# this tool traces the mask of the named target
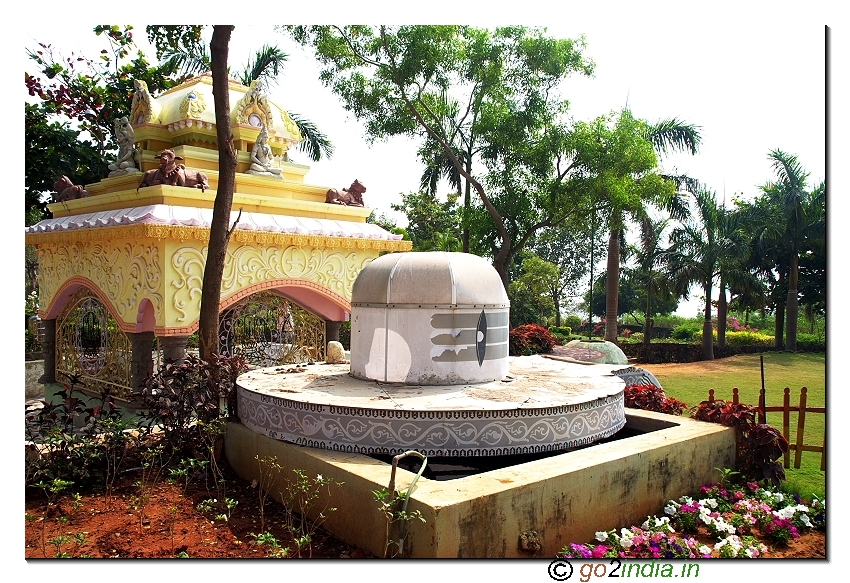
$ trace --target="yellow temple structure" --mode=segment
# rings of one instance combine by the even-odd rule
[[[127,398],[155,368],[157,359],[183,359],[191,335],[197,331],[204,268],[218,178],[218,149],[211,76],[205,73],[153,98],[138,80],[129,118],[116,119],[116,135],[127,160],[110,165],[109,177],[85,186],[86,195],[47,205],[54,217],[26,229],[26,244],[36,246],[39,265],[39,314],[44,328],[45,370],[41,383],[63,381],[62,375],[77,374],[91,391],[108,387],[114,395]],[[237,170],[230,225],[235,225],[229,243],[220,296],[220,338],[223,353],[243,353],[256,366],[323,360],[327,341],[338,339],[339,325],[350,317],[352,285],[361,269],[384,252],[410,251],[411,243],[367,221],[369,208],[324,202],[329,188],[305,183],[309,166],[289,162],[288,150],[303,139],[288,113],[266,97],[259,83],[248,87],[230,80],[231,128],[237,153]],[[171,149],[188,174],[203,173],[209,188],[162,183],[144,186],[145,173],[159,168],[161,151]]]

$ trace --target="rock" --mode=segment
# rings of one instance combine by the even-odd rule
[[[337,341],[330,341],[328,344],[326,354],[326,362],[330,364],[342,364],[346,363],[345,352],[341,343]]]

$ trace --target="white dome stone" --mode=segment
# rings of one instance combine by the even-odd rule
[[[483,305],[490,307],[509,308],[509,300],[499,275],[488,261],[478,256],[466,253],[440,252],[409,252],[388,254],[378,258],[366,266],[354,283],[352,293],[352,306],[371,304],[431,304],[445,306],[479,307]]]
[[[375,260],[363,269],[354,283],[352,294],[351,374],[357,378],[417,385],[448,385],[489,382],[503,378],[508,372],[509,301],[498,273],[485,259],[470,254],[442,252],[412,252],[386,255]]]

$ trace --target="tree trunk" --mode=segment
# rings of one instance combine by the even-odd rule
[[[777,349],[781,349],[784,348],[783,332],[785,326],[784,322],[785,310],[785,303],[778,300],[777,299],[775,307],[775,340],[774,344]]]
[[[210,46],[213,89],[219,157],[219,180],[213,211],[207,255],[204,271],[199,324],[199,345],[201,358],[208,361],[213,354],[219,354],[219,315],[221,286],[226,255],[230,234],[228,229],[235,185],[236,157],[231,128],[227,63],[230,37],[233,25],[215,25]]]
[[[462,220],[463,220],[462,243],[462,253],[470,253],[470,240],[469,215],[471,208],[471,185],[469,180],[465,180],[464,198]],[[471,174],[471,154],[467,158],[466,171]]]
[[[798,297],[798,280],[799,276],[798,265],[798,256],[796,252],[792,255],[788,281],[788,291],[786,303],[786,349],[790,351],[796,351],[797,347],[797,327],[799,310]]]
[[[713,328],[711,318],[711,294],[712,288],[710,283],[704,287],[706,302],[704,312],[703,332],[702,343],[702,354],[703,360],[714,360],[713,343]]]
[[[647,302],[645,315],[643,344],[647,346],[651,343],[652,324],[652,320],[651,316],[652,312],[651,307],[651,285],[648,285],[646,290],[647,296]],[[650,280],[652,275],[650,271]]]
[[[604,340],[612,342],[617,342],[617,322],[619,283],[619,267],[620,261],[619,230],[611,230],[609,234],[607,262],[606,287],[606,319]]]
[[[726,287],[725,281],[721,278],[719,285],[718,315],[717,332],[717,341],[718,347],[726,347],[726,342],[725,336],[726,330],[727,306]]]

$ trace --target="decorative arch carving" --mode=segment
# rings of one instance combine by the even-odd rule
[[[256,80],[251,83],[249,91],[238,101],[233,112],[233,120],[236,124],[249,125],[257,128],[264,126],[270,128],[274,127],[272,111],[260,81]]]

